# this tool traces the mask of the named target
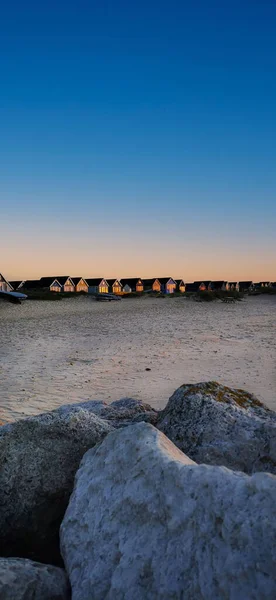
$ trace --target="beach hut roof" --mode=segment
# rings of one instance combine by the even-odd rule
[[[70,277],[70,278],[74,284],[75,285],[76,285],[82,280],[86,283],[87,283],[85,279],[82,277]]]
[[[52,277],[42,277],[40,280],[42,287],[49,287],[54,281],[58,281],[61,285],[64,285],[69,278],[72,282],[72,278],[69,276],[54,276]]]
[[[196,292],[198,291],[198,287],[199,287],[197,283],[193,282],[195,283],[186,283],[186,292]]]
[[[0,280],[8,284],[10,284],[10,282],[6,280],[6,279],[0,272]]]
[[[120,279],[120,281],[123,286],[128,285],[131,287],[133,285],[135,285],[139,282],[137,281],[142,281],[140,277],[136,278],[135,277],[133,278],[124,278]]]
[[[43,286],[40,280],[25,280],[22,287],[25,289],[35,289],[42,288]]]
[[[89,286],[95,286],[99,285],[102,281],[104,281],[108,283],[106,279],[102,277],[103,278],[86,278],[85,280]]]
[[[214,290],[219,289],[225,284],[226,284],[226,281],[222,280],[224,281],[211,281],[210,286],[211,284],[211,286]]]
[[[162,284],[166,284],[169,280],[171,280],[175,282],[175,280],[171,277],[158,277],[158,281]]]
[[[151,285],[156,281],[160,281],[159,279],[155,277],[156,278],[152,278],[142,279],[142,282],[145,284]]]
[[[50,286],[54,281],[58,279],[56,276],[51,276],[53,277],[41,277],[40,282],[41,287],[50,287]]]
[[[116,282],[120,284],[120,280],[116,278],[111,278],[113,279],[106,279],[106,280],[108,284],[108,285],[112,286]]]
[[[250,286],[251,286],[253,282],[251,281],[240,281],[239,284],[239,286],[245,286],[243,287]]]
[[[17,281],[11,281],[9,282],[10,284],[13,288],[15,290],[23,283],[25,282],[21,280]]]

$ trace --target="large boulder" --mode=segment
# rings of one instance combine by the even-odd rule
[[[145,421],[154,424],[157,422],[158,416],[158,412],[151,406],[139,400],[131,398],[122,398],[109,404],[103,401],[90,400],[79,403],[78,404],[64,405],[58,409],[61,412],[71,412],[80,408],[95,414],[103,419],[110,421],[114,428],[126,426],[134,422]]]
[[[204,463],[216,465],[223,465],[235,470],[239,470],[249,473],[260,471],[267,471],[276,474],[276,413],[268,409],[251,394],[242,390],[231,389],[214,382],[182,385],[171,397],[165,409],[159,413],[159,418],[156,426],[172,440],[181,450],[198,463]]]
[[[70,587],[64,570],[51,565],[47,565],[20,558],[0,558],[0,600],[69,600],[70,596]]]
[[[86,453],[77,472],[74,490],[61,527],[61,550],[72,588],[72,600],[121,600],[125,599],[148,600],[212,600],[219,598],[242,600],[274,600],[276,593],[275,561],[276,557],[276,478],[267,474],[248,475],[232,472],[225,468],[195,464],[150,424],[141,423],[111,432],[100,445]]]
[[[59,529],[73,486],[75,473],[85,452],[103,439],[112,429],[112,426],[92,413],[80,409],[64,413],[57,411],[18,421],[0,428],[0,536],[1,554],[5,556],[22,556],[43,562],[60,565],[62,561],[59,550]]]

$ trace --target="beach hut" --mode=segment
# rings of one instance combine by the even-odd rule
[[[53,277],[43,277],[39,280],[34,280],[26,281],[24,285],[25,290],[26,289],[39,289],[43,291],[60,292],[62,291],[62,285],[56,278],[52,276]]]
[[[10,282],[7,281],[4,276],[0,273],[0,291],[9,292],[13,291],[13,287]]]
[[[239,282],[238,283],[238,288],[241,293],[247,292],[252,290],[254,287],[254,285],[252,281],[241,281]]]
[[[198,291],[198,285],[195,283],[186,283],[185,286],[185,292],[188,293],[197,293]]]
[[[17,281],[11,281],[9,282],[13,289],[15,291],[23,287],[23,286],[25,282],[26,281],[19,280],[15,280]]]
[[[231,291],[238,291],[238,283],[236,282],[228,282],[228,290]]]
[[[161,285],[161,290],[163,293],[170,294],[175,292],[176,290],[176,285],[177,285],[175,280],[169,277],[163,277],[158,279]]]
[[[81,277],[73,277],[71,278],[74,284],[75,288],[75,292],[83,292],[88,293],[88,285],[85,279]]]
[[[40,280],[41,286],[39,287],[55,292],[75,292],[75,285],[70,276],[53,276],[51,277],[42,277]]]
[[[150,291],[157,292],[161,292],[161,284],[158,278],[152,278],[150,279],[144,279],[142,280],[143,286],[144,291]]]
[[[253,285],[254,292],[255,291],[268,291],[272,289],[272,282],[268,281],[270,282],[265,281],[267,282],[255,282]]]
[[[20,285],[20,290],[30,290],[37,290],[42,288],[40,280],[24,280]]]
[[[120,281],[122,285],[123,292],[126,293],[135,292],[140,293],[144,291],[144,287],[143,282],[141,278],[125,278],[120,280]]]
[[[197,290],[195,291],[206,291],[208,290],[211,283],[211,281],[209,280],[207,281],[196,281],[193,283],[197,286]]]
[[[86,281],[88,285],[88,293],[108,293],[109,291],[109,285],[106,279],[102,278],[86,278]]]
[[[185,284],[183,280],[181,279],[177,279],[176,281],[175,279],[177,286],[177,288],[176,288],[179,292],[184,293],[186,288],[185,289]]]
[[[63,293],[64,292],[75,292],[75,285],[71,277],[67,276],[62,276],[56,278],[59,284],[60,283],[61,284]]]
[[[49,286],[49,291],[54,292],[61,292],[62,290],[62,285],[56,278]]]
[[[105,281],[107,281],[110,291],[112,290],[112,293],[116,295],[118,295],[122,294],[122,291],[123,287],[119,279],[108,279]]]
[[[225,291],[229,288],[227,288],[228,284],[226,281],[211,281],[208,288],[211,291]]]

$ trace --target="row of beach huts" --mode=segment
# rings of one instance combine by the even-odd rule
[[[104,294],[111,293],[117,295],[133,293],[151,292],[170,294],[177,292],[184,293],[196,293],[202,291],[232,291],[247,292],[265,288],[271,288],[276,289],[276,282],[271,282],[267,281],[255,283],[251,281],[230,282],[226,281],[196,281],[192,283],[185,283],[183,279],[174,279],[170,277],[153,278],[149,279],[135,278],[112,279],[98,278],[91,278],[64,276],[43,277],[37,280],[15,281],[8,281],[4,276],[0,274],[0,291],[10,292],[14,291],[31,292],[37,291],[40,292],[80,292],[96,294]]]

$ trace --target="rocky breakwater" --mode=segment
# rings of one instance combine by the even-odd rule
[[[212,600],[216,598],[247,599],[274,598],[276,593],[274,562],[276,555],[275,539],[276,531],[276,479],[267,474],[246,475],[223,468],[196,464],[185,455],[160,432],[149,424],[141,423],[112,433],[99,445],[85,454],[76,477],[75,487],[61,527],[61,549],[71,584],[73,600],[133,599],[137,600],[200,599]]]
[[[213,382],[196,384],[184,385],[175,391],[164,410],[159,413],[157,427],[164,433],[185,453],[198,463],[203,463],[226,466],[232,469],[251,473],[259,471],[266,471],[276,474],[276,413],[268,409],[253,395],[243,390],[232,389]]]
[[[73,488],[74,477],[82,457],[87,450],[101,441],[115,427],[122,427],[137,419],[156,420],[158,414],[149,406],[131,399],[123,399],[110,405],[92,400],[81,405],[68,405],[51,412],[18,421],[0,428],[0,539],[2,551],[6,556],[20,556],[61,566],[62,562],[59,549],[59,528]]]
[[[93,401],[61,408],[55,411],[5,426],[0,429],[0,543],[2,558],[0,565],[0,597],[4,600],[27,597],[44,600],[49,598],[81,600],[179,600],[196,600],[220,598],[240,600],[269,600],[276,597],[275,549],[276,519],[276,479],[272,474],[253,471],[274,470],[275,416],[251,396],[242,404],[236,400],[241,393],[212,383],[181,387],[172,397],[165,410],[158,414],[151,407],[127,398],[111,405]],[[213,436],[208,425],[208,412],[216,401],[221,410],[213,414]],[[258,452],[253,454],[255,430]],[[234,452],[236,435],[239,450]],[[219,418],[224,425],[219,428],[216,422]],[[22,596],[18,592],[22,580]],[[65,566],[65,570],[52,565]]]
[[[41,564],[27,559],[15,558],[0,558],[0,596],[1,600],[69,600],[71,597],[69,581],[63,569],[49,565]]]

